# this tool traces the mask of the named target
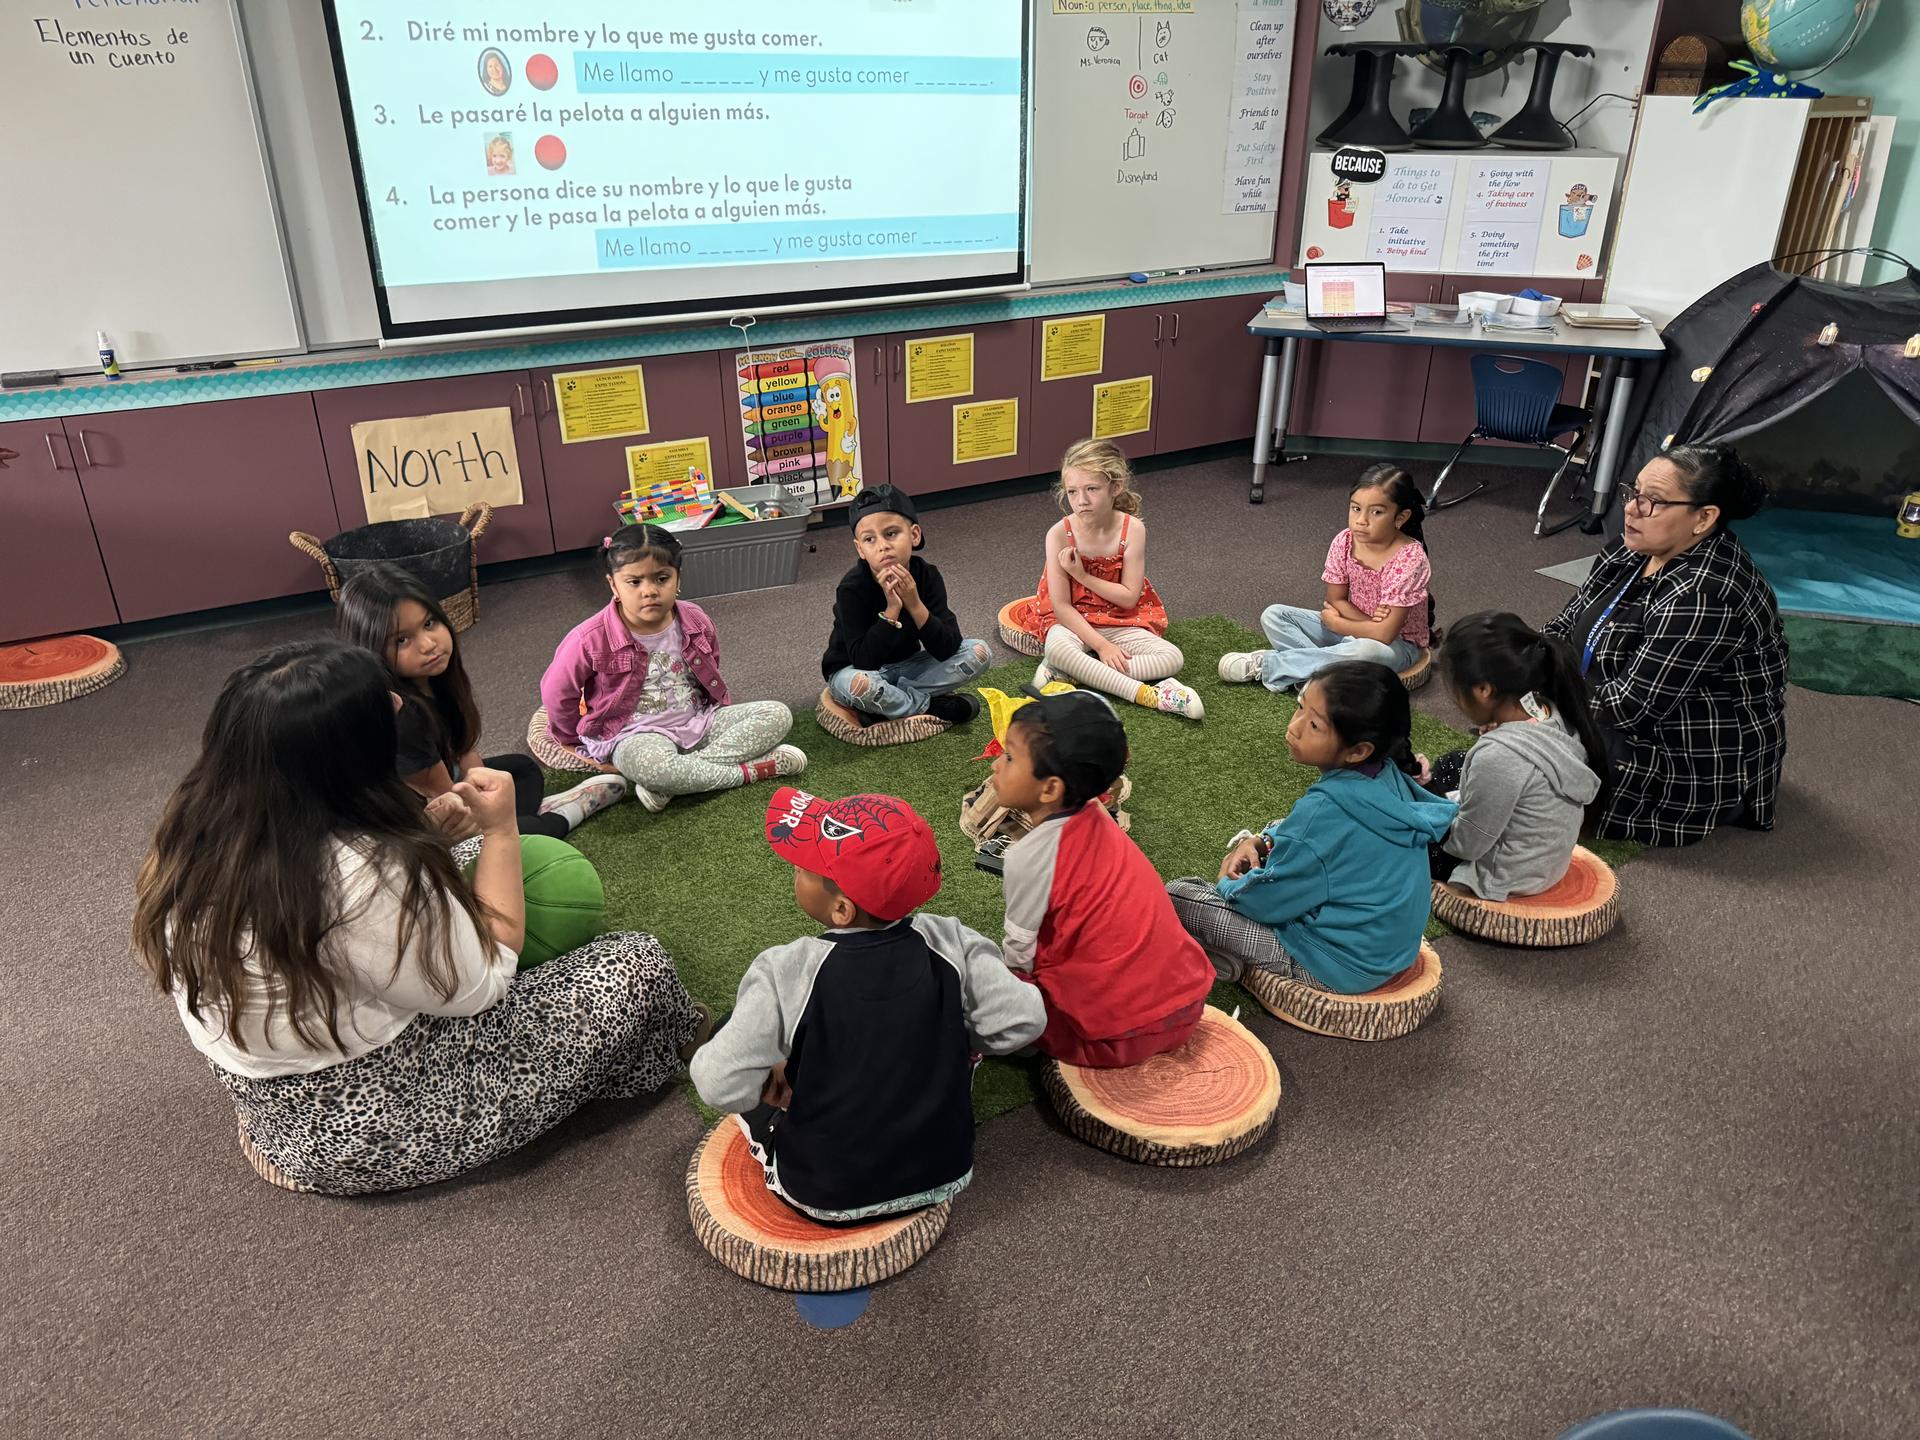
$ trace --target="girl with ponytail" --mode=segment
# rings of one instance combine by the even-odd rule
[[[1491,902],[1542,893],[1564,878],[1587,812],[1597,813],[1610,766],[1606,738],[1593,715],[1577,661],[1566,643],[1537,633],[1515,614],[1486,612],[1465,617],[1452,625],[1438,660],[1457,703],[1482,737],[1472,748],[1444,757],[1434,766],[1429,789],[1456,797],[1460,808],[1450,832],[1432,854],[1434,879],[1446,879]]]
[[[1355,994],[1377,989],[1414,964],[1430,911],[1429,846],[1446,836],[1457,812],[1454,803],[1423,790],[1413,778],[1419,767],[1410,742],[1411,709],[1406,692],[1392,668],[1351,659],[1326,666],[1307,681],[1284,737],[1293,761],[1320,771],[1320,776],[1284,819],[1272,822],[1258,835],[1242,830],[1231,842],[1216,884],[1188,877],[1168,886],[1176,911],[1224,978],[1237,979],[1249,965],[1336,993]]]

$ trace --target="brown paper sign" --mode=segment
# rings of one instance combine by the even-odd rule
[[[418,517],[429,514],[457,514],[476,502],[497,506],[522,504],[523,493],[510,409],[501,407],[356,423],[351,429],[361,492],[369,522]]]

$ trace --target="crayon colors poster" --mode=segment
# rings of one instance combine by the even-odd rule
[[[851,497],[862,488],[859,411],[852,341],[838,340],[736,352],[735,364],[749,484],[781,483],[790,495],[813,506]]]

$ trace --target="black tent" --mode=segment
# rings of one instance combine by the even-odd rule
[[[1730,443],[1794,414],[1856,372],[1870,377],[1908,420],[1920,425],[1920,272],[1899,257],[1875,252],[1900,264],[1902,275],[1878,286],[1858,286],[1785,273],[1764,262],[1737,274],[1698,299],[1665,328],[1666,355],[1657,372],[1638,385],[1631,420],[1634,440],[1620,478],[1628,478],[1668,444]],[[1846,436],[1835,436],[1836,448],[1844,448]]]

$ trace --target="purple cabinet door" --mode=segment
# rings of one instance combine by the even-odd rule
[[[80,483],[122,620],[128,622],[323,589],[324,577],[314,562],[288,545],[288,533],[299,529],[324,538],[339,528],[309,394],[293,394],[68,418],[64,426],[80,466]]]
[[[1420,437],[1424,397],[1433,350],[1427,346],[1356,341],[1302,340],[1299,349],[1291,432],[1324,437],[1410,441]],[[1388,299],[1406,302],[1431,302],[1440,284],[1434,275],[1388,273]]]
[[[49,419],[0,424],[0,643],[114,624],[119,617],[61,420]]]
[[[1251,437],[1255,430],[1264,341],[1247,333],[1247,324],[1261,302],[1254,296],[1234,296],[1179,304],[1171,308],[1160,352],[1160,402],[1156,425],[1157,450],[1162,453]]]
[[[1047,328],[1075,316],[1047,317],[1035,321],[1031,377],[1033,399],[1030,436],[1032,458],[1042,470],[1056,466],[1067,447],[1092,435],[1094,392],[1096,384],[1145,376],[1154,378],[1162,363],[1162,343],[1172,327],[1171,317],[1163,307],[1138,307],[1105,311],[1104,342],[1101,368],[1096,374],[1051,380],[1042,379]],[[1155,453],[1155,427],[1161,422],[1164,397],[1162,382],[1156,379],[1148,429],[1142,432],[1113,438],[1128,456],[1136,458]]]
[[[522,504],[497,509],[478,550],[481,563],[551,554],[554,548],[530,376],[524,370],[483,375],[321,391],[313,395],[341,530],[355,529],[367,523],[365,504],[360,491],[360,469],[351,438],[352,425],[364,421],[493,408],[510,410],[523,494]]]
[[[1457,445],[1476,425],[1476,413],[1471,372],[1471,357],[1476,352],[1458,348],[1442,348],[1433,350],[1419,440]],[[1584,297],[1586,282],[1561,279],[1442,275],[1439,299],[1452,304],[1463,291],[1486,290],[1508,293],[1531,287],[1575,301]],[[1558,355],[1532,356],[1524,349],[1515,349],[1515,356],[1538,360],[1573,378],[1563,385],[1562,401],[1578,404],[1580,384],[1585,374],[1585,360]],[[1477,444],[1506,445],[1505,441],[1484,441]]]
[[[534,371],[532,378],[538,422],[539,443],[554,550],[563,551],[598,546],[619,521],[613,507],[628,485],[626,448],[632,446],[705,437],[709,442],[716,486],[743,483],[744,472],[732,457],[739,451],[738,425],[734,425],[734,450],[727,448],[727,415],[721,353],[708,351]],[[564,383],[567,370],[619,368],[632,365],[640,366],[647,402],[648,433],[567,443],[562,438],[554,387],[556,372]]]
[[[871,487],[889,480],[887,358],[890,353],[888,336],[853,337],[854,354],[852,359],[854,432],[862,483]],[[736,479],[745,484],[771,483],[749,467],[745,426],[759,420],[758,411],[746,402],[752,393],[743,390],[735,357],[743,352],[737,347],[721,354],[723,408],[727,411],[727,458]],[[820,481],[826,472],[817,467],[824,462],[825,436],[811,433],[805,437],[817,449],[784,457],[809,467],[792,472],[796,479]],[[820,429],[807,417],[791,417],[796,428],[810,432]],[[828,321],[817,332],[823,337],[844,339]],[[787,441],[788,448],[800,446],[801,439]]]
[[[888,440],[890,476],[894,483],[916,495],[1044,472],[1059,456],[1041,456],[1031,450],[1029,436],[1032,389],[1032,321],[1023,319],[975,326],[958,325],[888,337]],[[974,336],[973,392],[967,398],[906,402],[905,347],[916,340],[967,332]],[[975,403],[1018,399],[1014,454],[956,464],[953,460],[955,411]]]

